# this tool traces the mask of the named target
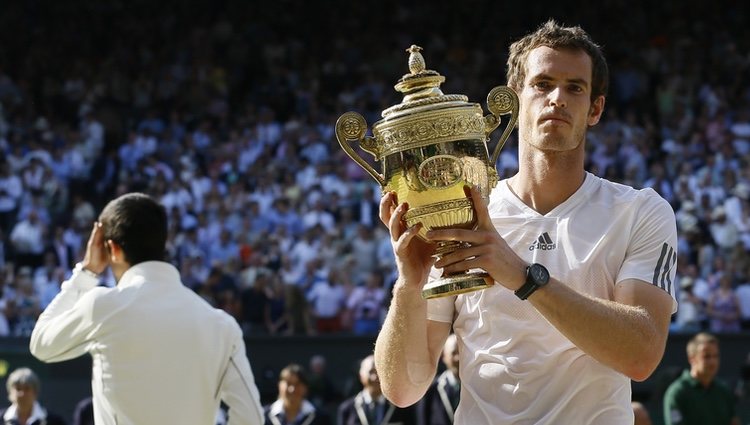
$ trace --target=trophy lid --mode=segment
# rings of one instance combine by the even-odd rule
[[[410,73],[402,76],[394,87],[399,92],[405,94],[401,103],[386,109],[382,113],[382,118],[392,118],[409,109],[430,105],[430,109],[452,106],[460,106],[468,101],[468,97],[463,95],[444,95],[439,86],[445,81],[445,77],[433,70],[426,69],[426,64],[421,52],[422,48],[416,45],[412,45],[406,50],[409,54],[408,64]]]

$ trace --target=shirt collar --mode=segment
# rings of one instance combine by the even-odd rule
[[[369,404],[373,402],[373,398],[367,390],[362,390],[361,392],[363,400],[365,404]],[[375,398],[375,402],[379,404],[382,404],[385,400],[384,396],[381,394],[376,400]]]
[[[713,385],[713,381],[709,383],[710,384],[706,387],[703,386],[700,381],[699,381],[692,376],[690,371],[689,369],[683,371],[683,377],[691,387],[705,389],[711,388]]]
[[[41,406],[38,402],[34,402],[31,414],[27,422],[27,423],[31,423],[37,420],[46,419],[46,412]],[[4,421],[8,421],[13,419],[17,419],[17,405],[13,404],[8,408],[3,416]]]
[[[132,266],[125,271],[117,284],[117,288],[122,288],[139,285],[145,282],[181,282],[179,271],[171,264],[161,261],[146,261]]]
[[[302,416],[305,416],[315,411],[314,405],[307,400],[303,400],[301,407],[296,419]],[[274,416],[277,416],[284,413],[284,409],[283,402],[280,398],[272,404],[269,410],[270,414]]]

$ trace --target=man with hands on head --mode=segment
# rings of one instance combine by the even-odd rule
[[[416,237],[420,226],[406,227],[403,218],[409,207],[389,192],[381,200],[380,218],[389,228],[399,274],[387,318],[376,340],[375,358],[385,396],[399,407],[418,402],[432,381],[443,345],[452,328],[459,342],[461,393],[455,424],[533,423],[538,424],[633,424],[630,379],[641,381],[649,377],[663,356],[671,314],[677,309],[674,294],[676,226],[672,207],[651,189],[638,190],[599,178],[584,170],[586,129],[597,124],[604,109],[608,72],[601,50],[580,27],[563,27],[551,20],[510,46],[507,84],[519,94],[519,173],[498,183],[486,201],[475,188],[466,188],[476,210],[477,224],[475,230],[451,229],[428,231],[428,242]],[[426,301],[421,296],[421,288],[430,278],[479,268],[489,273],[496,284],[488,289]],[[470,244],[434,261],[434,241],[459,240]]]
[[[33,355],[44,362],[64,361],[88,353],[93,357],[92,384],[95,423],[100,424],[208,424],[213,422],[222,400],[229,408],[229,424],[261,424],[263,420],[258,390],[247,358],[242,333],[236,321],[223,311],[213,308],[180,281],[179,270],[163,261],[167,236],[167,215],[163,207],[146,194],[130,193],[108,203],[91,231],[83,261],[77,264],[70,279],[63,283],[60,292],[39,318],[31,337],[30,348]],[[114,288],[98,287],[99,277],[109,266],[118,283]]]

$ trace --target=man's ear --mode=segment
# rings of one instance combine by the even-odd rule
[[[110,258],[110,263],[115,264],[124,261],[124,253],[121,247],[117,243],[110,239],[106,241]]]
[[[605,104],[605,96],[600,96],[593,101],[591,105],[587,122],[589,127],[596,125],[599,121],[603,112]]]

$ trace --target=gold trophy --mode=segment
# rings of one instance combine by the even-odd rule
[[[400,202],[408,202],[409,209],[404,218],[408,226],[423,223],[419,236],[424,238],[426,232],[433,229],[457,228],[472,229],[476,224],[476,217],[472,201],[464,192],[464,185],[476,186],[486,200],[499,179],[495,166],[501,149],[516,124],[519,107],[517,95],[507,86],[494,87],[487,96],[487,105],[491,115],[484,116],[480,104],[468,102],[468,97],[463,95],[445,95],[439,87],[446,79],[436,71],[426,69],[420,46],[413,45],[406,51],[410,53],[408,62],[410,73],[403,76],[394,87],[404,95],[403,102],[382,111],[383,119],[373,124],[372,137],[366,136],[367,124],[364,118],[356,112],[347,112],[338,118],[335,129],[337,139],[344,151],[381,185],[383,192],[395,191]],[[486,288],[494,283],[488,273],[470,271],[441,277],[427,284],[421,292],[424,299],[453,295]],[[501,123],[500,115],[512,114],[491,156],[488,153],[487,143],[489,136]],[[371,154],[383,166],[381,175],[353,149],[352,142],[357,142],[361,149]],[[439,257],[467,244],[455,241],[437,242],[435,255]]]

